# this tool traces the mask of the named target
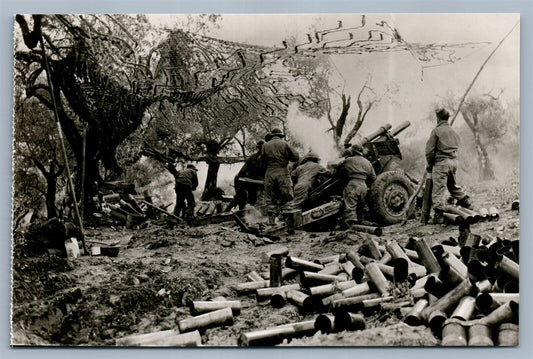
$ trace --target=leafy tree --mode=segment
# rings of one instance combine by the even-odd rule
[[[35,200],[44,197],[46,210],[48,218],[57,217],[58,213],[56,206],[57,194],[65,185],[63,177],[65,167],[58,136],[57,128],[54,122],[50,120],[51,114],[41,103],[34,99],[22,100],[16,99],[14,130],[17,140],[14,144],[15,182],[15,193],[16,203],[31,203],[29,207],[38,210],[40,206]]]
[[[291,64],[291,59],[312,57],[322,53],[360,53],[364,51],[389,51],[406,48],[397,34],[378,24],[379,29],[366,30],[363,16],[360,27],[343,29],[340,22],[337,28],[316,32],[316,44],[310,35],[308,44],[290,46],[284,41],[282,47],[265,47],[234,43],[179,30],[173,31],[165,38],[166,32],[154,29],[143,15],[17,15],[16,20],[24,45],[16,48],[15,58],[21,69],[23,85],[28,98],[35,98],[56,114],[78,165],[82,163],[82,131],[87,128],[86,164],[88,195],[96,188],[95,183],[119,177],[123,171],[116,157],[117,147],[140,128],[148,111],[159,121],[165,123],[164,115],[181,124],[164,129],[185,127],[187,135],[177,146],[159,147],[143,141],[145,154],[161,152],[175,160],[203,160],[209,164],[206,192],[214,187],[219,165],[234,155],[236,141],[243,151],[249,145],[249,139],[260,137],[275,124],[282,126],[289,102],[296,100],[302,109],[312,112],[324,98],[296,91],[286,84],[306,79],[308,71],[300,71]],[[199,32],[206,31],[209,22],[216,22],[217,16],[207,15],[195,21]],[[363,107],[361,102],[359,119],[364,120],[371,106]],[[50,86],[45,75],[47,58],[49,65]],[[336,123],[336,133],[344,127],[345,122]],[[342,41],[333,39],[333,35],[345,36]],[[349,102],[347,97],[343,108],[348,109]]]
[[[34,15],[31,20],[21,15],[16,16],[26,48],[16,50],[16,59],[23,69],[23,82],[27,97],[35,97],[51,110],[55,110],[54,98],[60,123],[79,165],[82,161],[81,130],[87,125],[87,147],[86,151],[87,183],[92,185],[107,178],[116,178],[122,171],[115,156],[117,147],[140,126],[147,110],[153,106],[162,110],[172,109],[172,114],[201,126],[203,134],[197,138],[197,145],[204,149],[201,159],[206,160],[212,169],[208,178],[208,187],[216,182],[216,170],[220,163],[216,157],[231,141],[236,133],[255,133],[259,127],[268,128],[272,118],[278,118],[291,98],[290,94],[272,99],[277,90],[271,82],[260,88],[248,91],[241,97],[241,90],[263,82],[265,75],[260,71],[272,61],[261,57],[265,49],[244,45],[229,43],[181,31],[172,32],[164,43],[156,46],[144,39],[162,38],[161,34],[153,35],[154,31],[143,16],[111,15]],[[54,97],[44,75],[45,67],[42,45],[48,58]],[[252,119],[257,122],[245,127],[243,123]],[[45,42],[40,46],[41,35]]]
[[[287,104],[281,101],[270,87],[271,83],[259,77],[264,76],[264,69],[258,52],[252,48],[245,52],[240,49],[239,44],[214,42],[208,46],[199,46],[198,41],[213,41],[180,31],[175,31],[159,46],[162,57],[156,72],[156,81],[171,87],[179,87],[192,92],[212,89],[216,84],[220,84],[220,90],[196,104],[185,106],[163,99],[149,108],[149,117],[144,126],[139,127],[139,135],[143,137],[142,146],[143,153],[161,162],[173,175],[177,175],[175,166],[177,161],[205,161],[208,165],[208,173],[204,190],[203,199],[209,199],[216,188],[218,170],[221,163],[232,163],[245,160],[246,147],[251,147],[250,139],[262,138],[274,121],[283,122]],[[243,156],[238,156],[236,142],[240,148]]]
[[[471,95],[463,104],[460,110],[462,117],[473,136],[474,143],[473,144],[478,158],[479,170],[478,178],[483,181],[494,179],[494,169],[491,157],[491,152],[495,151],[497,146],[508,132],[509,127],[512,122],[512,113],[506,109],[506,105],[501,98],[502,90],[496,97],[490,93]],[[446,107],[454,109],[459,101],[449,93],[445,100]]]
[[[480,96],[472,97],[464,103],[461,109],[461,113],[464,120],[474,137],[474,144],[478,156],[480,168],[479,180],[489,180],[494,179],[494,171],[488,148],[493,147],[489,144],[496,144],[507,132],[509,121],[508,114],[499,98],[499,94],[496,98],[490,94],[485,94]]]
[[[149,102],[143,95],[148,89],[146,68],[148,55],[141,51],[135,52],[134,49],[141,49],[143,44],[134,37],[140,38],[145,33],[146,23],[141,17],[115,16],[46,16],[34,15],[30,23],[23,15],[17,15],[16,19],[22,34],[26,49],[17,49],[15,56],[17,63],[20,67],[26,96],[38,100],[51,111],[57,110],[58,117],[65,136],[75,156],[78,167],[82,162],[82,132],[87,125],[87,144],[86,148],[87,184],[92,185],[103,180],[100,168],[108,169],[113,177],[121,172],[114,157],[116,146],[132,131],[136,128]],[[53,88],[49,87],[45,75],[46,64],[42,49],[43,44],[49,61],[49,74]],[[39,45],[42,37],[43,43]]]
[[[162,100],[179,103],[185,106],[197,103],[218,90],[216,86],[205,92],[193,93],[178,87],[170,88],[166,85],[164,94],[157,90],[163,85],[155,81],[160,54],[156,45],[166,32],[154,29],[144,16],[114,15],[34,15],[30,18],[18,14],[16,18],[25,47],[18,46],[15,57],[22,71],[23,83],[27,98],[34,97],[50,109],[55,111],[54,98],[59,119],[67,140],[75,155],[78,164],[82,163],[82,131],[87,125],[87,145],[86,149],[87,183],[91,185],[106,179],[114,179],[124,171],[118,164],[115,154],[117,146],[138,128],[148,107]],[[46,81],[46,65],[42,49],[43,45],[49,62],[49,72],[54,94]],[[210,16],[208,20],[215,21],[217,17]]]

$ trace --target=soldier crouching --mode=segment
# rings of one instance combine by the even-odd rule
[[[354,144],[346,154],[348,157],[339,165],[338,170],[348,177],[348,182],[343,192],[344,207],[344,211],[346,223],[350,226],[362,222],[362,214],[367,195],[368,187],[376,180],[376,174],[371,164],[363,155],[363,150],[362,146],[358,144]]]

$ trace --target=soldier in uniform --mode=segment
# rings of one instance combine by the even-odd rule
[[[193,193],[192,192],[198,187],[197,168],[192,164],[188,164],[184,170],[178,171],[175,177],[176,207],[175,205],[174,214],[178,216],[183,212],[185,217],[190,218],[194,216],[195,200]]]
[[[371,164],[363,155],[363,149],[361,145],[357,144],[352,144],[349,155],[339,166],[338,170],[348,178],[348,182],[343,192],[345,220],[349,226],[359,223],[362,219],[362,213],[366,199],[368,187],[375,181],[376,177],[375,171]]]
[[[301,210],[309,196],[309,192],[315,185],[319,175],[328,175],[329,171],[319,164],[319,156],[310,151],[304,158],[300,164],[292,171],[291,175],[294,183],[294,195],[293,208]]]
[[[265,191],[265,203],[270,225],[274,225],[276,216],[280,211],[282,212],[290,209],[293,196],[292,182],[288,168],[289,162],[295,162],[299,160],[299,155],[287,142],[282,139],[286,136],[277,128],[272,130],[268,137],[269,138],[262,148],[261,153],[261,159],[266,166],[264,183]]]
[[[457,152],[460,142],[460,138],[457,133],[453,130],[448,122],[449,114],[446,109],[440,109],[436,111],[437,125],[432,131],[426,145],[427,172],[430,173],[433,182],[432,197],[434,216],[431,223],[443,223],[443,211],[446,204],[445,191],[447,188],[453,198],[457,199],[457,205],[470,209],[472,208],[468,195],[457,184],[456,177],[456,173],[458,165],[457,158]]]
[[[234,179],[234,186],[236,193],[233,199],[225,209],[226,212],[230,210],[237,205],[239,206],[239,210],[243,210],[246,204],[256,205],[259,188],[256,184],[239,181],[240,178],[247,178],[259,180],[263,180],[265,175],[266,167],[260,158],[260,154],[264,141],[261,140],[256,143],[257,152],[248,158],[243,166]]]

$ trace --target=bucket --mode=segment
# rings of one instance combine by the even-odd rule
[[[67,255],[67,257],[72,258],[76,258],[80,256],[80,251],[78,242],[76,238],[75,237],[71,237],[71,238],[65,241],[65,247]]]
[[[117,257],[119,252],[120,248],[119,246],[107,246],[105,247],[100,247],[101,254],[105,256],[113,257]]]

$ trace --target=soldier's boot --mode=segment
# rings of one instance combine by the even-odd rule
[[[194,211],[194,207],[191,206],[191,207],[188,206],[185,211],[185,219],[189,220],[194,219],[195,216]]]
[[[268,222],[269,226],[274,226],[276,223],[276,217],[275,213],[268,213]]]
[[[471,210],[473,207],[470,201],[470,199],[468,195],[467,195],[461,199],[457,201],[457,205]]]
[[[354,225],[360,224],[358,220],[353,219],[349,219],[348,221],[347,219],[345,223],[347,224],[348,228],[350,228]]]
[[[442,224],[444,223],[444,219],[443,212],[441,211],[436,210],[435,212],[434,210],[434,214],[432,217],[428,222],[428,224]]]

